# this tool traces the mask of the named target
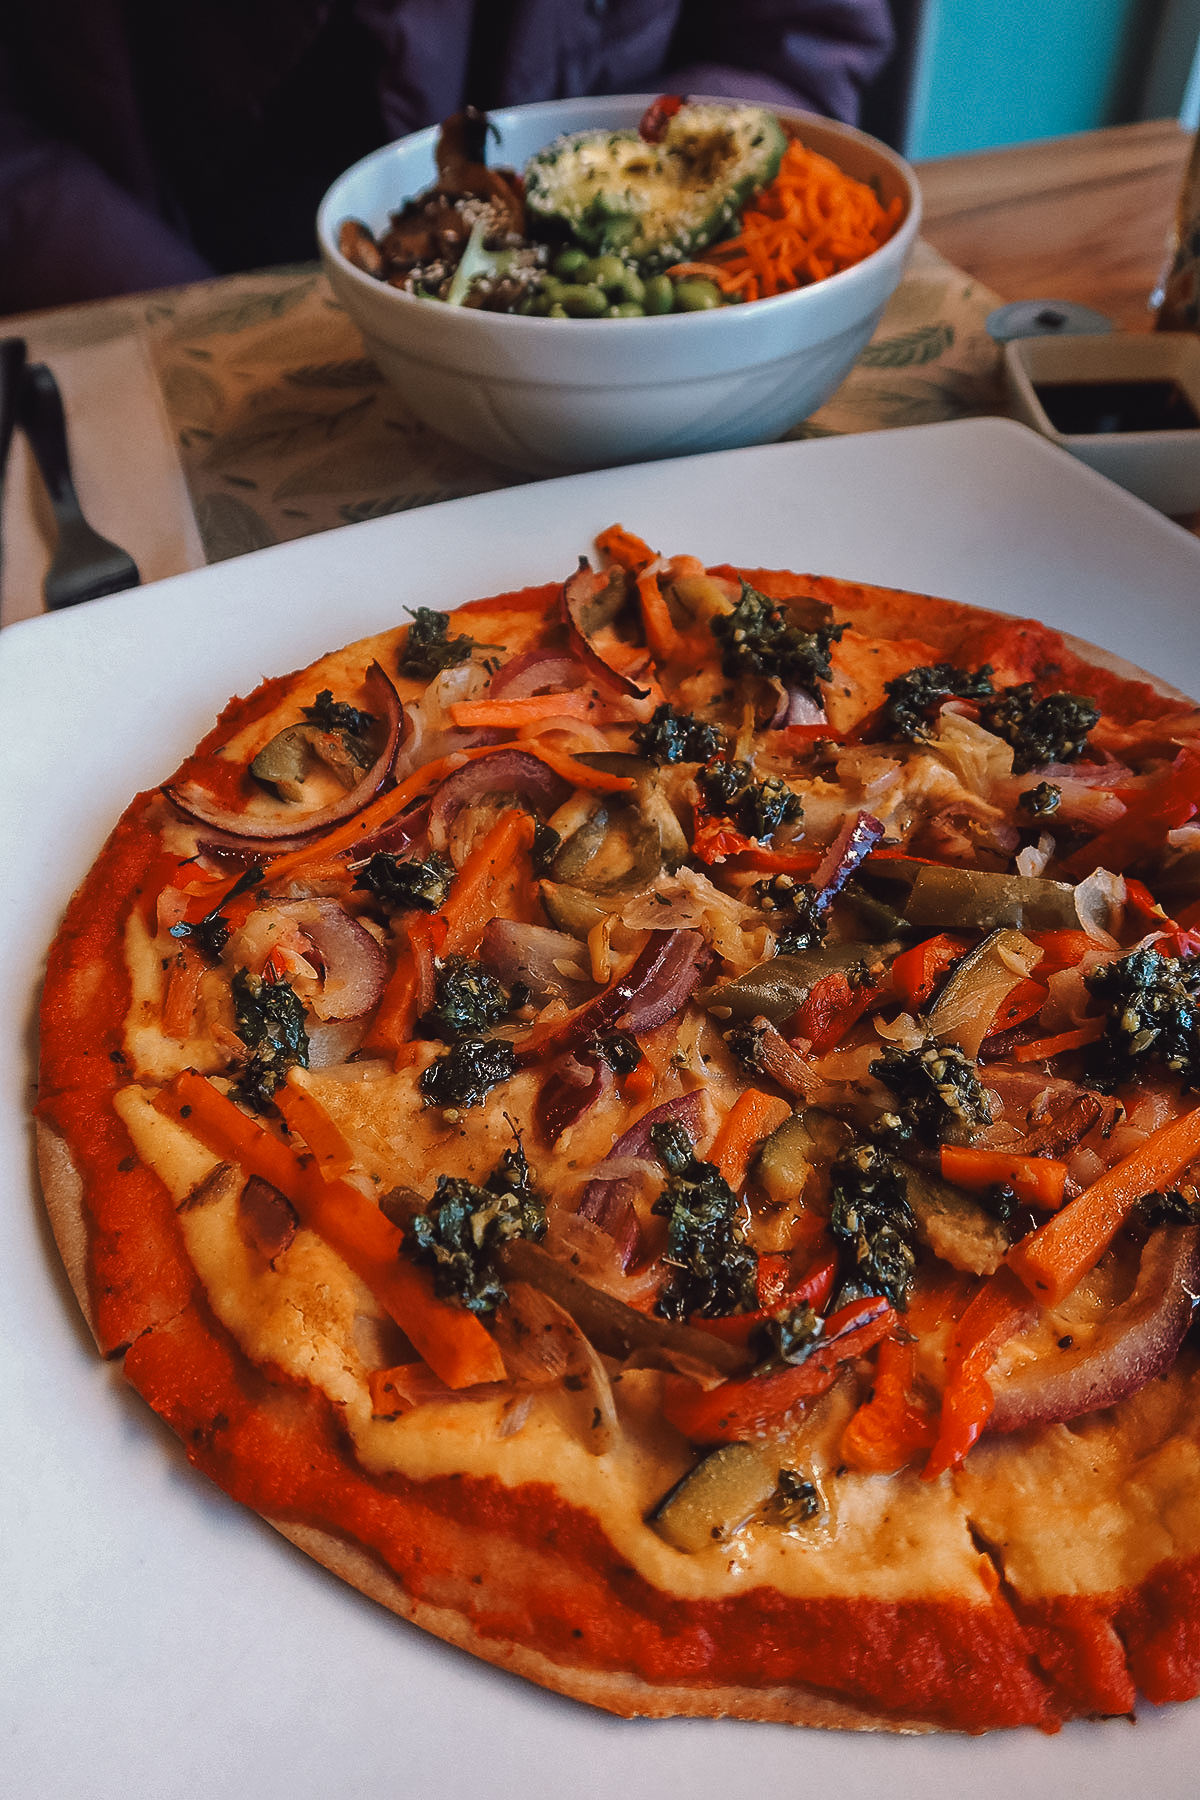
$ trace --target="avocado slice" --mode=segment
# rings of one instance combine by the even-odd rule
[[[634,130],[582,132],[565,136],[535,155],[525,168],[527,215],[533,223],[555,236],[568,238],[595,255],[616,252],[635,262],[644,273],[654,274],[691,257],[736,227],[744,204],[776,175],[788,140],[778,120],[765,108],[699,103],[684,106],[673,116],[661,143],[648,143]]]

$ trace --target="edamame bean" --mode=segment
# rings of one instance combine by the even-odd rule
[[[603,316],[608,311],[609,301],[601,287],[580,284],[564,285],[557,296],[557,302],[566,316],[592,318]]]
[[[646,282],[643,303],[645,313],[649,316],[659,316],[673,311],[675,296],[674,285],[666,275],[657,275]]]
[[[610,254],[590,259],[580,279],[588,284],[598,286],[607,292],[623,290],[627,271],[627,267],[617,255]]]
[[[610,306],[608,316],[623,318],[641,317],[645,316],[644,306],[633,300],[625,300]]]
[[[577,247],[568,246],[559,252],[552,265],[553,274],[564,281],[574,281],[580,278],[591,260],[585,250]]]
[[[675,287],[675,309],[684,312],[709,310],[722,306],[722,297],[715,283],[700,278],[679,281]]]

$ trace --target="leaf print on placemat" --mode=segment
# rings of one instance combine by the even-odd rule
[[[249,293],[211,311],[179,320],[172,336],[176,339],[195,339],[240,332],[254,326],[281,318],[301,304],[316,287],[320,278],[316,273],[289,286],[263,292]]]
[[[287,383],[303,388],[340,389],[382,386],[384,379],[376,365],[367,357],[306,366],[286,371],[284,378]]]
[[[375,406],[375,395],[369,395],[334,413],[297,409],[277,409],[248,418],[215,440],[207,458],[208,467],[226,466],[250,459],[271,460],[327,444],[353,428],[367,410]]]
[[[859,366],[879,368],[898,368],[924,365],[936,360],[952,347],[955,341],[955,327],[949,322],[939,321],[918,327],[911,331],[871,342],[860,354],[858,361]]]
[[[261,515],[243,500],[228,494],[212,493],[200,497],[195,504],[195,515],[207,562],[211,564],[273,545],[277,540]]]
[[[172,364],[160,373],[160,379],[164,400],[173,421],[181,421],[194,426],[210,427],[220,412],[223,397],[220,384],[206,371],[192,364]]]

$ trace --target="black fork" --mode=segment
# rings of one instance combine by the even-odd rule
[[[139,585],[141,577],[132,557],[93,529],[82,512],[72,479],[62,401],[54,376],[44,364],[26,365],[18,398],[18,418],[36,457],[55,518],[58,534],[56,549],[43,587],[47,610],[62,609]]]

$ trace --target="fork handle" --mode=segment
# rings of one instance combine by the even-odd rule
[[[63,406],[57,383],[50,369],[44,364],[32,363],[25,366],[18,403],[18,418],[34,452],[56,520],[60,527],[83,518],[72,477]]]

